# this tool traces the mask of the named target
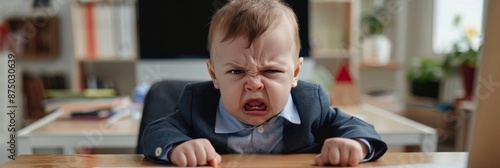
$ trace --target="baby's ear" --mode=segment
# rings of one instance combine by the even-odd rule
[[[296,87],[298,83],[298,79],[302,64],[303,64],[303,58],[301,57],[299,57],[297,61],[297,63],[295,67],[294,73],[293,84],[292,82],[292,87]]]
[[[219,85],[215,74],[214,67],[210,59],[206,61],[207,69],[210,75],[213,82],[215,88],[218,89],[219,89]]]
[[[295,78],[293,78],[292,88],[295,88],[297,86],[298,82],[298,78],[293,77]]]

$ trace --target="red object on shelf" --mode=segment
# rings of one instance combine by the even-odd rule
[[[335,83],[330,90],[330,104],[334,106],[340,106],[355,105],[359,103],[360,102],[359,97],[356,86],[353,79],[350,74],[348,61],[344,61],[346,62],[341,63],[340,67],[335,77]]]
[[[465,100],[472,100],[474,89],[474,84],[476,77],[475,79],[476,68],[472,66],[465,64],[463,64],[461,68],[462,72],[461,71],[462,75],[463,85],[465,92]]]
[[[350,75],[348,64],[347,62],[343,62],[341,66],[339,71],[338,72],[336,76],[336,83],[340,82],[347,83],[353,83],[353,81]]]
[[[1,23],[0,24],[0,51],[3,51],[4,49],[7,38],[8,31],[7,29],[6,22],[5,20]]]

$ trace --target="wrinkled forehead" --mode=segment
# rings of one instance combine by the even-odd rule
[[[259,65],[282,64],[297,63],[298,58],[294,53],[293,49],[295,44],[291,34],[292,28],[286,24],[280,24],[279,26],[269,29],[260,36],[254,41],[252,43],[250,47],[247,47],[248,41],[242,36],[238,37],[234,40],[222,41],[219,40],[223,38],[223,34],[218,34],[214,37],[217,42],[213,45],[212,59],[214,65],[222,65],[228,61],[231,62],[237,62],[242,65],[261,64]]]
[[[216,48],[220,47],[222,45],[226,45],[236,43],[236,42],[241,45],[230,45],[233,46],[239,46],[247,49],[251,47],[257,40],[262,39],[267,41],[273,38],[268,37],[279,37],[284,40],[277,42],[282,43],[289,43],[290,49],[295,51],[294,55],[298,56],[298,52],[300,49],[300,42],[298,36],[299,35],[293,32],[298,32],[296,25],[296,22],[290,21],[287,19],[283,18],[276,21],[269,25],[269,27],[262,32],[260,32],[258,36],[252,39],[252,37],[247,33],[243,33],[235,34],[234,37],[227,39],[227,29],[218,29],[214,31],[211,38],[210,47],[210,53],[211,57],[217,56]]]

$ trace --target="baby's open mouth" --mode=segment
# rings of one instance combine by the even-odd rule
[[[250,115],[265,115],[267,110],[267,106],[263,100],[259,99],[251,99],[253,100],[249,100],[246,104],[245,102],[244,108],[245,112]]]

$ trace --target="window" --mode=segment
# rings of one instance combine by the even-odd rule
[[[434,11],[433,34],[433,49],[435,53],[441,54],[446,53],[452,51],[453,43],[463,37],[466,30],[471,28],[477,30],[480,36],[483,34],[482,24],[483,20],[483,0],[434,0]],[[456,16],[461,16],[461,23],[458,28],[454,26],[454,21]],[[477,39],[478,40],[473,41],[473,46],[478,46],[481,40]]]

